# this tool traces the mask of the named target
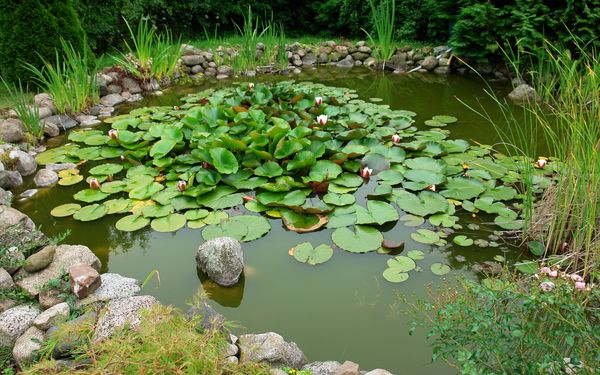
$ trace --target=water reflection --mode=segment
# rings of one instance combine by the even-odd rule
[[[219,285],[213,281],[202,271],[198,267],[197,274],[203,288],[210,300],[215,302],[224,307],[239,307],[243,301],[245,282],[245,275],[243,271],[238,283],[229,287],[224,287]]]

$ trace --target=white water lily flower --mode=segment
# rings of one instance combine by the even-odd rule
[[[185,191],[187,186],[187,185],[186,181],[182,180],[180,180],[177,184],[177,189],[181,192]]]
[[[540,168],[540,169],[544,168],[547,164],[548,162],[546,158],[541,157],[536,161],[535,166],[536,168]]]
[[[317,106],[321,105],[323,101],[323,97],[319,96],[315,97],[315,103]]]
[[[108,131],[108,135],[111,139],[116,140],[118,139],[119,133],[117,129],[111,129]]]
[[[399,144],[401,140],[401,137],[399,135],[395,134],[393,135],[392,135],[391,139],[394,145],[395,144]]]
[[[366,179],[370,178],[371,174],[372,176],[373,169],[366,167],[364,167],[364,168],[360,170],[360,176]]]
[[[327,116],[325,115],[318,115],[316,119],[320,126],[322,126],[326,125],[327,121]]]

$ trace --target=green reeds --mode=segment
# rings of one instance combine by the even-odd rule
[[[239,50],[239,54],[236,58],[234,63],[237,68],[244,71],[248,70],[252,70],[256,68],[256,46],[259,38],[269,30],[270,25],[265,28],[259,34],[259,20],[253,16],[251,8],[249,6],[247,15],[243,15],[244,22],[241,28],[237,23],[235,25],[242,40]]]
[[[395,15],[395,0],[382,0],[377,6],[374,0],[369,0],[372,13],[371,17],[375,31],[375,38],[368,32],[364,29],[361,29],[365,32],[371,43],[375,48],[374,53],[376,58],[382,62],[384,68],[387,61],[393,56],[395,49],[393,39],[394,35]]]
[[[18,81],[18,84],[9,84],[2,78],[0,78],[5,89],[10,107],[16,112],[18,118],[22,123],[25,130],[38,140],[42,138],[44,131],[44,126],[40,125],[39,110],[29,94],[23,88],[21,81]]]
[[[52,97],[57,110],[61,113],[80,113],[98,100],[98,89],[96,83],[96,69],[91,66],[90,58],[86,49],[81,53],[75,50],[71,43],[61,40],[62,52],[56,51],[56,59],[54,65],[44,60],[44,66],[40,69],[29,63],[24,63],[25,68],[33,73],[35,79],[39,84],[43,90],[48,92]]]

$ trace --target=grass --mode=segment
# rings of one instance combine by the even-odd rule
[[[25,130],[37,141],[43,138],[44,126],[40,124],[39,110],[31,96],[27,94],[27,90],[24,90],[22,83],[18,80],[18,85],[10,84],[2,79],[2,81],[4,92],[6,96],[8,105],[10,108],[14,109]]]
[[[394,29],[395,19],[395,0],[384,0],[376,6],[373,0],[369,0],[372,13],[371,17],[375,31],[375,37],[363,29],[373,46],[375,46],[374,55],[377,58],[383,63],[383,67],[385,68],[385,62],[391,58],[395,51],[395,46],[393,41],[395,28]]]
[[[98,89],[96,83],[96,69],[91,67],[91,63],[86,48],[83,53],[77,52],[74,48],[71,43],[61,40],[62,50],[62,55],[56,50],[56,57],[54,65],[47,61],[44,62],[44,66],[40,69],[28,63],[23,64],[33,74],[34,78],[39,84],[43,91],[48,92],[53,98],[55,106],[60,113],[77,113],[81,112],[98,101]]]

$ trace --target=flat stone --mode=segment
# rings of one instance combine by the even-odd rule
[[[230,76],[234,74],[232,67],[231,67],[227,65],[221,65],[217,67],[217,74],[220,75],[225,75]]]
[[[113,83],[114,84],[109,84],[106,88],[106,92],[109,94],[119,94],[123,91],[122,90],[121,86]]]
[[[191,73],[194,74],[202,73],[204,70],[202,66],[200,65],[193,65],[191,69]]]
[[[351,55],[347,55],[346,57],[336,63],[336,66],[342,68],[350,68],[354,66],[354,61]]]
[[[61,131],[65,131],[75,127],[78,125],[78,122],[74,119],[67,115],[61,114],[57,115],[51,116],[45,119],[46,123],[52,123],[56,125]]]
[[[24,129],[22,124],[20,120],[12,118],[4,120],[4,121],[0,120],[0,139],[6,142],[13,143],[17,143],[21,142],[24,138]]]
[[[129,297],[136,295],[140,290],[139,281],[133,278],[124,277],[119,274],[113,273],[100,274],[101,283],[98,289],[85,298],[76,303],[76,307],[78,307],[97,302]]]
[[[101,98],[101,102],[104,106],[109,107],[114,107],[114,106],[124,102],[126,100],[119,94],[110,94]]]
[[[244,267],[243,258],[243,254],[240,242],[233,238],[229,237],[220,237],[205,242],[198,249],[196,255],[197,266],[208,275],[208,277],[220,285],[225,286],[231,286],[237,283]]]
[[[334,375],[336,370],[340,367],[340,363],[336,361],[318,361],[309,363],[302,367],[302,370],[310,371],[314,375]]]
[[[4,189],[0,187],[0,205],[5,205],[9,206],[12,200],[13,196],[12,192],[4,190]]]
[[[224,74],[217,74],[216,77],[217,80],[221,80],[229,78],[229,76]]]
[[[13,358],[20,368],[25,368],[34,361],[38,350],[40,349],[45,338],[43,331],[35,327],[30,327],[16,340],[15,345],[12,351]]]
[[[137,329],[141,322],[141,314],[143,310],[151,308],[155,304],[159,303],[154,296],[136,296],[113,300],[107,303],[99,316],[94,335],[94,341],[102,340],[110,336],[116,331],[125,327],[126,323],[132,329]]]
[[[254,362],[262,362],[267,364],[272,367],[280,368],[283,367],[300,368],[308,362],[304,354],[294,342],[286,342],[279,334],[272,332],[267,333],[242,335],[239,339],[240,355],[241,362],[251,361]]]
[[[33,323],[34,319],[38,316],[41,311],[36,306],[23,304],[9,309],[0,314],[0,347],[12,347],[19,336],[21,336]]]
[[[72,291],[79,299],[85,298],[91,293],[98,289],[101,284],[101,280],[100,275],[97,270],[86,264],[77,264],[70,266],[68,272],[71,285]]]
[[[43,331],[47,331],[50,327],[68,319],[70,312],[69,305],[65,302],[55,305],[44,311],[35,318],[33,322],[34,326]]]
[[[88,247],[79,245],[61,245],[56,248],[54,257],[52,262],[47,268],[35,273],[29,273],[24,270],[19,271],[19,277],[23,277],[17,283],[18,286],[26,290],[32,296],[36,296],[39,294],[38,289],[48,282],[48,280],[57,278],[61,275],[61,270],[67,270],[73,265],[82,263],[89,266],[96,270],[100,270],[100,261],[91,251]]]
[[[370,55],[372,52],[371,48],[365,45],[361,45],[363,46],[358,46],[358,52]]]
[[[28,189],[24,191],[19,195],[20,200],[23,200],[28,199],[34,196],[38,193],[38,190],[36,189]]]
[[[422,68],[427,69],[425,70],[431,71],[435,69],[437,67],[438,63],[438,62],[435,56],[426,56],[421,64]]]
[[[132,94],[127,100],[127,102],[135,102],[143,100],[143,98],[142,94]]]
[[[76,164],[72,163],[51,163],[45,165],[45,168],[56,172],[64,170],[76,168],[77,166]]]
[[[90,127],[101,124],[101,122],[98,118],[97,116],[91,115],[80,115],[76,117],[76,119],[82,127]]]
[[[49,289],[39,293],[38,298],[40,305],[43,309],[48,309],[58,304],[65,302],[65,298],[62,291],[55,289]]]
[[[8,153],[9,158],[15,161],[15,166],[16,168],[22,176],[27,176],[33,174],[37,169],[37,163],[34,157],[27,153],[23,151],[19,150],[13,150]]]
[[[353,362],[349,361],[346,361],[336,369],[334,375],[361,375],[359,368],[359,365]]]
[[[182,60],[185,65],[190,66],[200,65],[205,62],[205,60],[203,56],[199,55],[187,55],[181,57]]]
[[[0,268],[0,289],[10,289],[14,287],[15,285],[13,280],[11,276],[4,268]]]
[[[137,81],[129,77],[125,77],[122,81],[123,88],[130,93],[133,94],[141,93],[142,91],[141,87]]]
[[[34,178],[34,184],[38,187],[45,187],[50,186],[54,184],[58,181],[58,175],[56,172],[49,169],[44,168],[39,170]]]

